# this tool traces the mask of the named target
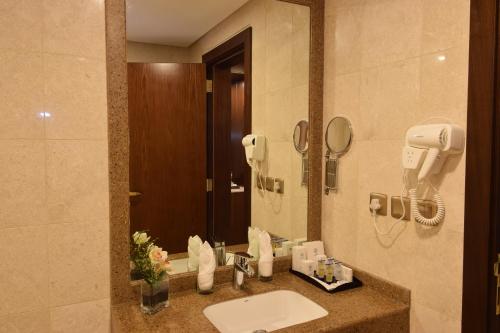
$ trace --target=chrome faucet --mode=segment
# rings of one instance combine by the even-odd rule
[[[237,290],[241,289],[244,282],[245,273],[248,277],[252,277],[254,274],[254,270],[250,264],[250,259],[254,257],[244,252],[235,252],[234,255],[233,278],[233,288]]]
[[[226,264],[226,259],[225,242],[223,241],[214,241],[214,247],[213,249],[215,256],[217,266],[225,266]]]

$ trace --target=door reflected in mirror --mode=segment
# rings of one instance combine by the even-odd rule
[[[196,253],[197,242],[188,251],[188,237],[198,235],[201,241],[207,241],[212,245],[225,244],[219,263],[230,263],[234,251],[247,251],[249,227],[268,231],[277,245],[284,240],[305,239],[307,231],[307,164],[308,136],[309,97],[310,8],[289,2],[274,0],[221,0],[193,2],[127,0],[127,37],[130,155],[130,233],[146,231],[157,244],[169,253],[170,275],[195,268],[189,261]],[[242,140],[249,133],[266,139],[263,157],[249,165]]]

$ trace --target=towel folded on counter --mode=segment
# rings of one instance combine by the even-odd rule
[[[259,258],[259,236],[261,232],[260,228],[254,227],[249,227],[248,230],[248,237],[249,247],[247,253],[254,257],[257,261]]]
[[[188,271],[195,271],[198,269],[199,261],[200,247],[203,243],[201,239],[198,235],[194,235],[196,236],[190,236],[188,240]]]
[[[212,289],[214,280],[214,272],[216,267],[216,263],[213,249],[206,240],[200,247],[199,254],[199,264],[197,282],[200,290],[208,290]]]
[[[272,276],[273,266],[273,253],[270,235],[265,231],[261,231],[259,234],[259,254],[258,265],[259,275],[265,277]]]

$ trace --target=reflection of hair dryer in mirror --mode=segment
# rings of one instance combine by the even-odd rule
[[[402,160],[403,168],[413,170],[419,170],[417,178],[419,183],[427,179],[431,175],[439,173],[448,155],[453,154],[458,154],[463,151],[465,142],[465,134],[463,129],[456,125],[448,124],[431,124],[427,125],[420,125],[412,127],[406,132],[406,144],[403,150]],[[441,197],[437,191],[434,195],[434,199],[437,203],[438,209],[436,216],[430,219],[424,218],[420,213],[417,206],[416,188],[409,190],[410,195],[412,212],[416,221],[425,225],[437,225],[444,217],[444,203]]]
[[[242,144],[245,149],[246,158],[247,162],[251,168],[256,167],[255,162],[259,162],[264,161],[265,153],[266,137],[259,135],[250,134],[245,136],[242,140]]]

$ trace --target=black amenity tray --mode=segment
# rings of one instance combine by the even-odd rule
[[[353,281],[342,284],[333,289],[328,289],[312,277],[302,273],[294,270],[290,268],[289,272],[312,284],[317,287],[329,293],[335,293],[360,287],[364,284],[360,281],[360,280],[353,276]]]

